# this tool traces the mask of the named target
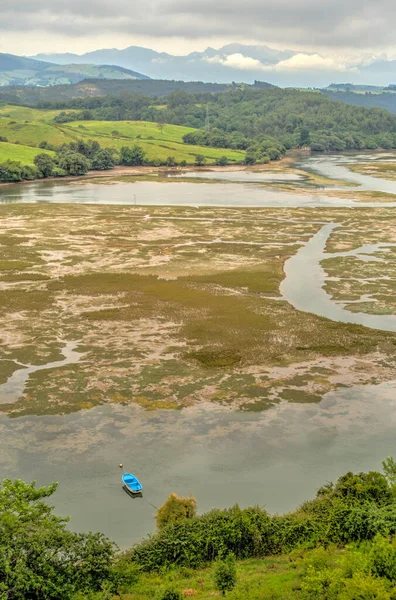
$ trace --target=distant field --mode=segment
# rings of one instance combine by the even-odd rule
[[[59,114],[62,110],[43,110],[21,106],[4,105],[0,107],[0,117],[4,117],[15,120],[22,121],[43,121],[47,122],[49,121],[53,121],[54,117]],[[70,113],[77,112],[79,111],[71,109],[66,112]]]
[[[13,143],[18,142],[23,145],[37,147],[43,140],[54,146],[58,146],[80,139],[86,140],[91,139],[97,140],[103,147],[112,147],[119,151],[124,146],[131,146],[138,144],[144,149],[149,160],[165,160],[172,155],[178,163],[183,160],[190,164],[194,162],[196,154],[201,154],[206,157],[208,163],[212,163],[222,156],[227,156],[230,162],[242,162],[244,158],[244,152],[229,149],[202,147],[183,144],[183,136],[195,129],[173,125],[164,125],[162,131],[156,123],[135,121],[79,121],[62,124],[58,124],[53,121],[54,117],[62,111],[48,111],[15,106],[2,106],[0,110],[0,134]]]
[[[52,152],[47,151],[29,147],[28,146],[18,145],[10,143],[0,142],[0,163],[4,162],[8,160],[18,161],[24,164],[29,165],[33,165],[34,157],[40,152],[46,152],[52,155]]]

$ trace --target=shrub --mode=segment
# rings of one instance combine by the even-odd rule
[[[214,568],[213,576],[215,585],[218,590],[221,591],[222,595],[225,596],[226,592],[232,590],[235,586],[237,579],[236,567],[235,554],[230,553],[225,560],[218,561]]]
[[[181,593],[177,591],[172,588],[168,588],[158,595],[158,600],[183,600],[182,597]]]
[[[171,493],[167,500],[158,510],[156,514],[156,522],[158,529],[162,529],[168,525],[186,519],[196,516],[197,503],[195,498],[191,496],[189,497],[179,497],[176,493]]]
[[[90,164],[88,160],[85,156],[81,154],[76,152],[62,155],[59,160],[59,167],[65,171],[69,175],[76,176],[80,176],[86,174],[90,168]]]
[[[225,166],[229,164],[229,162],[227,156],[222,156],[216,160],[216,165],[221,166]]]
[[[41,176],[45,178],[52,176],[55,165],[55,163],[53,159],[50,155],[45,153],[37,154],[34,159],[34,163],[38,170]]]
[[[146,160],[146,155],[144,150],[140,146],[136,145],[132,147],[122,147],[120,153],[120,164],[127,166],[140,166],[145,164]]]
[[[206,162],[206,160],[204,156],[200,154],[197,154],[195,158],[195,165],[198,166],[203,166]]]

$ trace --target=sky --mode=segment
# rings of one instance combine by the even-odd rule
[[[145,2],[128,0],[0,0],[0,52],[29,55],[38,53],[65,52],[82,53],[99,48],[121,48],[131,45],[139,45],[174,54],[183,54],[210,46],[218,48],[227,43],[267,44],[275,48],[317,53],[322,57],[340,64],[364,56],[368,61],[371,56],[385,54],[391,57],[396,56],[396,42],[394,36],[394,27],[396,23],[396,8],[393,0],[215,0],[145,0]]]

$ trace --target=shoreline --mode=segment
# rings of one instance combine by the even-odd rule
[[[297,157],[286,156],[278,161],[272,161],[266,164],[259,164],[251,166],[242,164],[232,164],[224,166],[210,165],[206,165],[200,167],[193,165],[170,167],[163,166],[159,167],[145,166],[123,166],[117,165],[113,169],[105,170],[93,170],[84,175],[77,176],[51,177],[41,179],[27,180],[12,182],[0,182],[0,188],[18,185],[34,184],[45,182],[89,182],[89,180],[98,178],[107,179],[126,176],[159,175],[171,175],[195,172],[229,172],[248,171],[257,172],[267,170],[277,171],[289,167],[296,161]]]

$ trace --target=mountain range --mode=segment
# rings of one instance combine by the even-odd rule
[[[180,56],[137,46],[131,46],[122,50],[114,49],[100,49],[80,55],[68,53],[64,54],[39,54],[32,58],[62,65],[71,64],[115,65],[143,73],[154,79],[215,82],[219,83],[240,82],[251,83],[255,80],[264,80],[281,87],[326,87],[333,81],[344,81],[356,84],[365,83],[383,86],[396,82],[396,61],[371,57],[353,61],[332,57],[324,57],[317,53],[275,49],[265,45],[249,45],[233,43],[217,49],[209,47],[202,51]]]
[[[10,85],[45,86],[77,83],[87,78],[104,79],[119,79],[126,80],[147,79],[147,76],[141,74],[134,71],[118,65],[112,66],[105,64],[91,64],[80,62],[76,64],[63,63],[62,65],[56,64],[50,61],[44,61],[7,54],[0,54],[0,86],[6,86]]]

